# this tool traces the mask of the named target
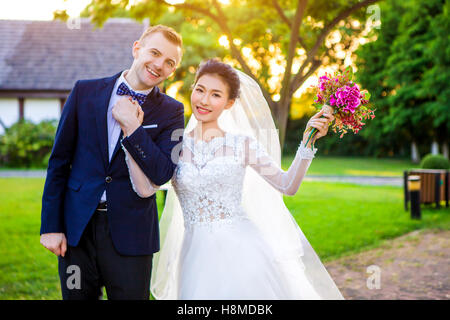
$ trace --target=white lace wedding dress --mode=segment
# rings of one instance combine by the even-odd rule
[[[256,226],[251,222],[241,204],[242,190],[246,170],[254,170],[276,189],[285,195],[295,195],[313,159],[317,149],[312,150],[305,147],[302,142],[288,171],[280,169],[256,140],[244,135],[227,133],[222,137],[217,137],[208,142],[200,140],[196,141],[187,133],[183,140],[182,151],[172,180],[172,184],[182,208],[184,223],[184,231],[177,270],[178,274],[169,276],[177,279],[176,298],[181,299],[322,299],[305,276],[297,274],[295,284],[281,269],[274,258],[274,252],[267,244]],[[124,148],[134,190],[142,197],[151,196],[157,189],[146,177]]]

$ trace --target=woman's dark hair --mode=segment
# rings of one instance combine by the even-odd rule
[[[229,99],[234,100],[239,96],[240,82],[239,77],[237,73],[230,65],[226,64],[215,58],[204,61],[200,64],[198,69],[196,73],[194,86],[200,78],[200,77],[206,74],[215,74],[221,77],[229,87]]]

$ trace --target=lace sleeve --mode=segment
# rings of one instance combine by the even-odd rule
[[[137,194],[140,198],[146,198],[151,196],[158,190],[159,186],[155,185],[150,181],[136,162],[121,142],[122,148],[125,154],[125,160],[128,168],[131,184],[133,189]]]
[[[267,153],[262,145],[252,138],[247,139],[246,154],[246,164],[253,168],[254,170],[276,189],[284,194],[292,196],[297,192],[306,173],[318,149],[311,150],[304,145],[303,140],[300,144],[298,148],[294,159],[291,165],[287,171],[282,170]]]

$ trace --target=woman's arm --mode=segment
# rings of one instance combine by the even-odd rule
[[[311,149],[306,147],[303,140],[297,150],[296,155],[291,165],[287,171],[282,170],[273,160],[256,140],[248,140],[247,155],[247,159],[246,164],[253,168],[256,172],[275,188],[282,193],[288,195],[293,195],[297,192],[317,150],[317,148]]]
[[[125,154],[125,160],[129,171],[130,179],[133,189],[141,198],[146,198],[151,196],[158,190],[159,186],[153,184],[147,177],[142,170],[137,164],[133,158],[122,144],[122,148]]]
[[[297,192],[310,165],[318,149],[317,148],[311,149],[313,142],[319,138],[325,136],[328,130],[328,123],[335,118],[330,114],[326,114],[321,110],[313,116],[308,122],[303,135],[303,139],[298,148],[294,159],[291,165],[287,171],[282,170],[267,153],[264,148],[256,140],[249,138],[246,142],[246,164],[250,166],[277,190],[287,195],[293,195]],[[314,141],[310,140],[307,147],[305,144],[308,138],[309,133],[311,128],[316,128],[320,131],[316,135]],[[319,118],[323,114],[326,118]]]

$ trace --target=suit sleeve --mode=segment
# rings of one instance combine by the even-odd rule
[[[122,144],[126,149],[148,179],[156,185],[162,185],[171,179],[177,162],[181,145],[181,140],[184,127],[184,108],[182,104],[178,103],[176,110],[171,118],[167,120],[167,124],[164,129],[154,141],[142,126],[135,130],[130,136],[126,137],[122,140]]]
[[[78,80],[64,105],[56,133],[54,143],[48,165],[47,174],[42,198],[41,221],[41,225],[40,234],[49,233],[57,233],[64,232],[63,217],[63,209],[64,199],[67,181],[70,173],[70,168],[76,144],[78,131],[77,108],[77,94],[79,82]]]

